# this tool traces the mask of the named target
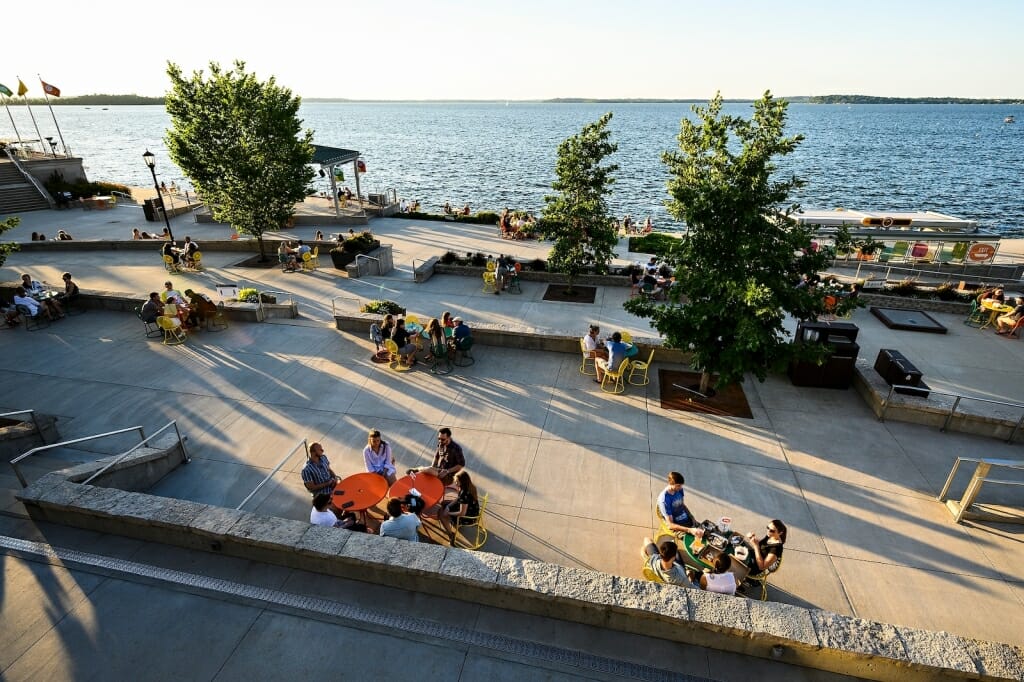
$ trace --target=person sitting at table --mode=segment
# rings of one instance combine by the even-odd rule
[[[71,273],[67,272],[63,272],[62,277],[65,287],[62,300],[66,303],[74,302],[80,294],[80,290],[77,283],[73,282]]]
[[[448,201],[446,201],[443,206],[443,213],[446,215],[451,215],[453,211]]]
[[[457,498],[443,505],[440,510],[439,519],[448,535],[450,543],[454,546],[456,534],[453,525],[453,518],[458,525],[465,523],[478,516],[480,512],[479,500],[477,490],[466,470],[460,470],[455,476],[454,481],[459,491]]]
[[[357,522],[356,516],[350,512],[345,512],[339,515],[331,509],[332,495],[325,493],[318,493],[313,497],[312,508],[310,514],[310,524],[338,528],[361,532],[366,532],[366,525]]]
[[[158,292],[151,292],[148,299],[143,305],[140,311],[140,316],[143,321],[155,325],[157,317],[163,314],[163,307],[160,301]]]
[[[465,350],[467,342],[472,342],[472,337],[471,330],[467,324],[465,324],[461,317],[454,317],[453,321],[455,325],[452,334],[453,345],[456,350]]]
[[[605,371],[617,372],[624,361],[629,348],[628,344],[622,342],[620,332],[614,332],[611,339],[607,340],[605,344],[608,355],[607,359],[600,357],[595,357],[595,363],[597,374],[595,381],[599,382],[603,381]]]
[[[398,498],[390,498],[387,505],[387,511],[390,518],[380,525],[380,537],[393,537],[419,543],[419,530],[422,525],[420,518],[415,514],[408,511],[402,499]]]
[[[629,275],[631,287],[630,296],[638,295],[643,281],[642,278],[642,269],[636,266],[632,266],[629,270]]]
[[[390,339],[396,326],[394,316],[388,313],[384,318],[382,323],[380,326],[380,332],[382,339]]]
[[[980,304],[985,302],[1002,304],[1005,300],[1004,290],[999,287],[986,291],[979,295],[978,300]]]
[[[590,357],[595,358],[608,359],[608,350],[599,344],[598,336],[600,332],[600,327],[595,324],[591,324],[588,330],[588,334],[582,337],[583,345],[588,352]]]
[[[296,245],[295,252],[296,260],[301,264],[304,259],[304,255],[307,253],[311,253],[312,249],[308,245],[304,244],[303,240],[298,240]]]
[[[315,233],[314,237],[314,241],[324,241],[324,235],[322,231],[318,229]]]
[[[450,311],[444,311],[440,320],[442,327],[449,328],[454,328],[455,324]]]
[[[471,213],[470,204],[466,203],[461,210],[461,215],[465,216],[469,216]]]
[[[180,256],[178,250],[176,249],[173,241],[167,241],[161,248],[161,253],[163,257],[170,256],[174,265],[180,265]]]
[[[174,289],[173,283],[169,280],[164,283],[165,290],[161,294],[161,300],[166,303],[169,298],[173,297],[179,301],[183,300],[181,293]]]
[[[28,295],[24,288],[19,286],[16,289],[12,300],[15,306],[23,306],[28,309],[31,316],[36,317],[40,311],[40,303],[35,299]],[[43,306],[42,311],[49,320],[55,319],[49,306]]]
[[[431,466],[409,469],[407,474],[420,473],[428,473],[440,479],[445,486],[451,485],[456,474],[465,468],[466,460],[461,446],[452,439],[452,433],[449,427],[443,427],[438,430],[436,452]]]
[[[723,552],[718,554],[711,573],[702,573],[699,579],[699,585],[702,590],[723,594],[735,595],[738,585],[736,576],[729,571],[732,561],[729,555]]]
[[[643,541],[642,551],[645,559],[645,563],[662,582],[683,587],[696,588],[688,576],[684,567],[679,559],[677,546],[674,541],[665,540],[660,546],[656,546],[651,538],[645,537]]]
[[[375,429],[368,432],[367,446],[362,451],[365,467],[367,472],[378,474],[387,480],[389,487],[397,481],[395,459],[390,444],[382,439],[380,431]]]
[[[435,317],[428,324],[426,330],[428,334],[429,346],[428,354],[424,357],[426,361],[431,361],[434,357],[434,348],[446,348],[446,340],[443,328],[440,321]]]
[[[322,493],[331,495],[340,479],[333,470],[322,446],[319,442],[314,442],[309,447],[309,459],[300,474],[305,487],[313,494]]]
[[[181,254],[187,267],[194,268],[195,264],[194,257],[195,253],[199,251],[199,245],[192,240],[190,236],[186,236],[181,250]]]
[[[62,229],[58,231],[55,240],[60,241],[64,241],[73,240],[72,236],[64,230]]]
[[[39,241],[39,234],[36,232],[32,232],[31,235],[31,241],[36,242],[34,241]]]
[[[997,317],[997,328],[996,333],[1002,335],[1008,335],[1017,323],[1024,315],[1024,298],[1018,297],[1014,299],[1014,309],[1010,312]]]
[[[205,324],[206,320],[217,314],[217,307],[209,297],[205,294],[196,292],[191,289],[186,289],[184,293],[187,298],[188,304],[190,311],[190,322],[193,322],[197,327]]]
[[[782,556],[787,534],[786,525],[778,519],[774,519],[766,525],[767,535],[760,539],[752,532],[747,535],[745,539],[747,544],[754,551],[754,565],[751,570],[750,576],[759,575],[765,572],[774,570]]]
[[[398,349],[402,364],[411,367],[416,363],[416,354],[417,347],[413,342],[410,334],[405,325],[405,320],[400,318],[396,321],[396,325],[391,337]]]
[[[171,242],[171,234],[168,228],[164,227],[161,234],[157,237]]]
[[[32,280],[30,274],[26,273],[22,275],[22,283],[21,287],[28,296],[42,303],[49,319],[58,319],[64,316],[62,307],[56,298],[42,298],[46,290],[42,283],[36,280]]]
[[[285,271],[297,271],[299,267],[296,261],[295,253],[290,247],[288,241],[281,241],[278,248],[278,258]]]
[[[172,320],[176,327],[183,326],[187,330],[194,329],[196,325],[190,307],[185,304],[181,298],[173,295],[168,295],[163,307],[163,315]]]
[[[685,480],[682,474],[672,470],[667,476],[667,485],[659,495],[656,504],[658,513],[667,527],[678,535],[686,532],[697,523],[684,501],[685,493],[684,488]]]

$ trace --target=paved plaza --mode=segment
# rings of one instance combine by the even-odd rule
[[[159,483],[152,493],[233,507],[303,438],[322,441],[336,471],[343,475],[359,471],[366,430],[377,427],[393,445],[400,470],[430,463],[437,427],[450,426],[481,492],[489,494],[489,552],[638,577],[640,541],[656,527],[652,506],[669,470],[685,473],[688,505],[699,518],[733,517],[733,528],[762,534],[766,521],[778,517],[790,528],[784,567],[772,580],[769,599],[893,623],[1024,645],[1024,585],[1015,569],[1023,559],[1021,527],[955,522],[936,497],[956,456],[1022,459],[1020,445],[895,422],[879,422],[855,392],[793,387],[784,375],[744,384],[753,420],[712,417],[661,409],[657,369],[684,369],[655,361],[651,385],[608,396],[579,371],[578,355],[476,346],[476,364],[439,377],[420,368],[402,374],[371,362],[372,342],[333,328],[332,305],[352,310],[359,300],[389,297],[421,316],[452,314],[526,331],[583,333],[589,322],[652,337],[648,324],[622,311],[629,287],[600,287],[594,306],[543,302],[543,284],[524,282],[522,296],[483,294],[476,279],[439,275],[422,284],[412,283],[411,264],[451,248],[495,254],[509,250],[521,260],[545,256],[550,243],[500,241],[494,227],[375,218],[370,226],[383,242],[394,244],[396,271],[385,277],[345,280],[329,266],[313,274],[233,268],[240,254],[205,252],[203,274],[173,276],[176,287],[212,291],[214,283],[230,281],[284,293],[299,303],[300,317],[195,334],[177,348],[143,337],[141,323],[130,314],[96,311],[57,322],[44,332],[0,331],[1,408],[59,415],[61,436],[69,438],[140,424],[151,430],[177,419],[194,460]],[[1024,343],[967,328],[953,315],[935,315],[951,332],[943,336],[888,330],[864,310],[859,310],[861,358],[872,361],[880,348],[898,348],[922,369],[929,384],[937,389],[1024,403]],[[83,288],[145,295],[167,279],[154,252],[15,252],[0,271],[0,281],[13,281],[23,271],[53,283],[68,269]],[[125,207],[105,212],[42,212],[23,215],[23,225],[4,237],[23,240],[30,231],[68,229],[77,239],[124,238],[142,222],[140,209]],[[308,519],[308,497],[298,476],[303,457],[296,453],[245,509],[295,519]],[[226,238],[225,226],[193,224],[184,216],[173,223],[176,237]],[[994,487],[985,491],[991,501],[1020,506],[1020,496]],[[35,571],[9,558],[4,570]],[[311,238],[316,226],[294,230],[294,237]],[[8,494],[2,503],[15,514],[20,505]],[[725,679],[707,667],[685,671]],[[105,441],[96,451],[115,452],[119,443]],[[964,472],[953,487],[959,494],[969,475]],[[12,532],[28,532],[12,521]]]

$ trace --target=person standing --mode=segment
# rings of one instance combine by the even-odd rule
[[[323,447],[319,442],[313,442],[309,448],[309,460],[301,471],[301,476],[306,489],[314,495],[318,493],[332,494],[340,479],[332,469]]]
[[[394,484],[397,479],[395,461],[390,444],[382,439],[380,431],[375,429],[369,431],[367,444],[362,453],[367,472],[378,474],[387,480],[389,487]]]

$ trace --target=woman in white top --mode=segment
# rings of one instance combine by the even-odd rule
[[[734,595],[738,586],[735,575],[729,571],[731,560],[728,555],[724,553],[720,553],[715,561],[714,572],[702,574],[700,578],[700,586],[702,590],[723,594]]]

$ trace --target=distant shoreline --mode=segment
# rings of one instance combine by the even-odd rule
[[[410,103],[414,104],[455,103],[478,104],[634,104],[702,104],[708,102],[706,98],[669,99],[651,98],[565,98],[516,100],[492,99],[415,99],[401,100],[326,98],[302,98],[306,103],[376,103],[393,104]],[[814,96],[775,97],[793,103],[822,104],[954,104],[1005,105],[1024,105],[1024,98],[985,98],[931,97],[908,98],[904,97],[879,97],[863,95],[821,95]],[[49,104],[56,106],[110,106],[133,105],[164,105],[165,97],[147,97],[135,95],[120,95],[94,94],[74,97],[51,98]],[[750,104],[755,99],[725,99],[724,103],[739,104]],[[29,98],[29,103],[35,105],[45,105],[47,100],[40,98]],[[15,99],[11,99],[11,104],[20,103]]]

